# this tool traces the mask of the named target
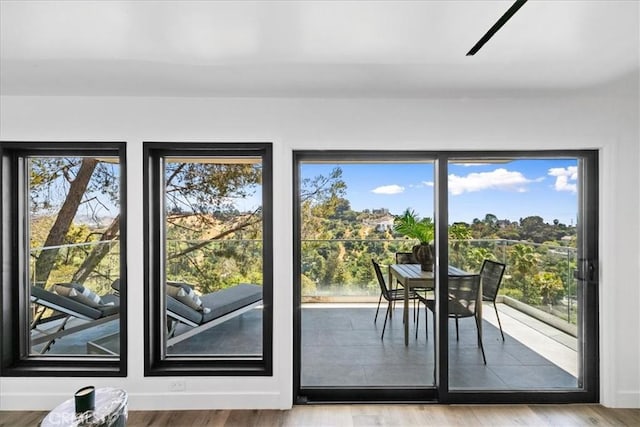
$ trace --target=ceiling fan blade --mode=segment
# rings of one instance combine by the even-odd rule
[[[470,56],[475,55],[494,34],[527,2],[527,0],[516,0],[514,4],[505,12],[487,32],[471,49],[465,56]]]

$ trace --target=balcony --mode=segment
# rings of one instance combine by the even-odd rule
[[[574,274],[576,249],[502,240],[451,241],[450,258],[453,264],[468,271],[478,271],[484,258],[493,258],[508,265],[497,305],[505,336],[504,343],[499,332],[493,306],[486,302],[483,311],[483,337],[487,360],[485,367],[477,342],[474,322],[469,319],[460,321],[460,340],[456,342],[454,321],[449,324],[449,349],[450,387],[461,389],[557,389],[578,387],[578,368],[575,283]],[[415,339],[415,322],[410,325],[411,338],[408,346],[404,347],[404,333],[400,308],[396,307],[395,315],[388,325],[384,340],[379,339],[384,317],[373,323],[379,290],[371,269],[349,269],[344,266],[369,266],[371,256],[386,264],[394,263],[394,252],[411,250],[407,241],[340,240],[303,242],[302,259],[302,301],[302,387],[347,386],[397,387],[433,385],[433,318],[429,311],[429,341],[425,339],[423,307],[417,337]],[[524,270],[523,263],[514,263],[518,254],[528,255],[530,273]],[[527,276],[540,277],[556,285],[554,294],[543,286],[552,287],[543,280],[521,280]],[[335,280],[326,272],[333,268]]]
[[[395,251],[409,251],[411,243],[404,240],[344,240],[318,241],[303,241],[302,262],[302,385],[306,387],[400,387],[433,385],[434,337],[432,313],[428,312],[429,340],[425,336],[425,311],[422,307],[417,339],[415,335],[416,325],[411,317],[409,346],[404,345],[401,303],[395,306],[395,314],[388,324],[384,339],[380,339],[385,303],[375,324],[374,319],[379,292],[370,262],[372,256],[384,263],[392,263]],[[460,340],[456,342],[454,321],[449,324],[450,384],[451,388],[521,389],[540,388],[544,389],[573,388],[578,386],[578,349],[575,321],[577,309],[573,273],[575,266],[575,250],[568,247],[554,247],[502,240],[498,241],[465,241],[463,246],[452,242],[450,259],[469,272],[484,259],[473,255],[490,256],[507,263],[507,271],[497,305],[505,336],[502,342],[492,305],[485,303],[483,314],[483,337],[487,361],[484,366],[477,342],[474,322],[470,319],[460,320]],[[176,354],[229,354],[261,354],[261,341],[253,339],[262,326],[262,312],[258,308],[179,343],[171,350]],[[554,304],[529,304],[517,295],[538,296],[540,303],[544,299],[539,289],[525,289],[516,286],[519,272],[514,271],[513,248],[525,245],[539,262],[531,266],[532,271],[548,270],[565,279],[561,294],[546,300]],[[59,339],[48,354],[86,354],[90,344],[103,344],[115,356],[119,350],[108,345],[116,342],[117,325],[113,323],[99,326]],[[228,249],[235,241],[220,241],[202,248],[217,254],[238,253]],[[180,276],[179,263],[169,263],[170,274]],[[523,285],[538,286],[539,282],[531,281]],[[192,259],[198,259],[197,253],[191,253]],[[246,249],[251,243],[240,242]],[[102,278],[105,283],[113,278]]]

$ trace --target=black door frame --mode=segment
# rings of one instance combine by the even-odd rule
[[[597,403],[599,398],[598,315],[598,199],[598,162],[599,154],[597,150],[459,151],[412,151],[302,150],[293,152],[293,285],[294,343],[293,350],[294,362],[293,395],[294,404],[329,402],[409,402],[470,403]],[[367,161],[435,160],[435,171],[436,275],[436,360],[435,386],[422,388],[351,388],[335,387],[301,388],[301,368],[302,323],[301,314],[301,277],[300,164],[305,161],[345,161],[345,159]],[[450,390],[448,376],[448,320],[446,311],[438,308],[447,306],[447,293],[441,291],[447,289],[448,244],[448,165],[451,160],[471,159],[475,161],[495,159],[538,158],[578,158],[580,176],[578,232],[579,241],[578,256],[584,261],[579,266],[577,274],[581,278],[582,308],[579,318],[581,338],[579,342],[581,349],[579,389],[506,390]]]
[[[293,279],[294,346],[293,350],[294,362],[293,397],[294,404],[332,402],[391,402],[402,403],[413,402],[417,403],[434,402],[438,400],[436,386],[383,388],[379,387],[301,387],[301,349],[302,341],[301,334],[302,330],[301,307],[301,252],[300,191],[300,163],[307,161],[342,161],[392,162],[396,161],[401,162],[435,161],[436,153],[425,151],[379,151],[338,150],[322,151],[305,150],[293,152],[293,231],[294,238],[293,245],[294,254]],[[433,375],[433,372],[425,372],[425,375]]]
[[[580,351],[578,388],[564,389],[512,390],[489,390],[485,389],[465,390],[450,390],[448,382],[448,356],[447,313],[436,307],[437,321],[443,325],[435,331],[443,333],[438,339],[436,364],[439,401],[446,404],[477,403],[594,403],[599,402],[599,388],[598,269],[599,209],[598,166],[599,152],[595,150],[544,150],[504,151],[475,151],[441,152],[437,166],[439,170],[436,182],[438,187],[436,207],[436,212],[440,209],[442,218],[446,217],[447,221],[437,223],[437,228],[440,232],[440,239],[435,239],[440,255],[440,277],[446,277],[448,261],[448,237],[447,232],[448,216],[448,192],[447,179],[448,163],[452,160],[458,161],[467,159],[475,161],[509,159],[537,159],[574,158],[578,160],[579,167],[578,212],[578,258],[584,261],[579,265],[577,274],[585,278],[578,286],[582,293],[582,297],[578,330]],[[441,307],[446,307],[446,292],[440,292],[439,302]],[[447,289],[446,279],[437,283],[438,289]]]

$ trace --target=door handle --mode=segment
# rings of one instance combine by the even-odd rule
[[[589,281],[594,281],[595,279],[595,266],[593,262],[589,262],[588,265],[588,273]]]
[[[596,268],[595,264],[592,260],[586,259],[578,259],[578,268],[575,270],[573,275],[575,279],[585,281],[594,281],[596,276]]]

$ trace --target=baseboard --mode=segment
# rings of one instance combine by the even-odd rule
[[[128,392],[128,410],[155,410],[202,410],[225,409],[291,409],[291,402],[284,402],[280,393],[258,392],[249,393],[245,392],[239,393],[191,393],[187,392],[171,393],[134,393]],[[71,397],[67,394],[40,394],[32,392],[28,393],[5,393],[0,399],[0,411],[15,411],[19,410],[38,411],[47,411],[56,407]]]
[[[607,405],[606,406],[614,408],[633,408],[640,409],[640,391],[621,391],[616,393],[616,398],[613,406]]]
[[[193,410],[214,409],[290,409],[291,403],[284,408],[282,406],[280,393],[257,392],[253,393],[241,392],[243,393],[173,393],[169,394],[165,393],[142,393],[129,396],[129,410]]]

